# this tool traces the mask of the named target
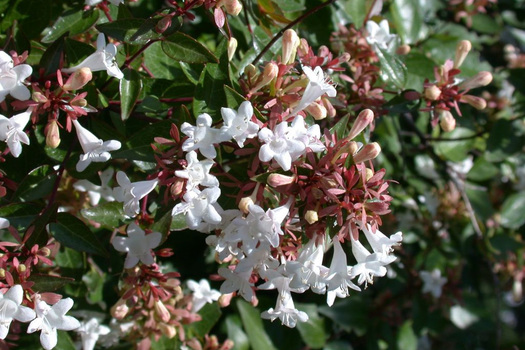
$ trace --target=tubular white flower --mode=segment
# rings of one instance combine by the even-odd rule
[[[378,24],[373,21],[368,21],[366,24],[366,30],[368,34],[366,39],[369,44],[373,47],[377,46],[382,49],[387,50],[391,48],[395,41],[398,36],[394,34],[390,34],[390,31],[388,21],[385,19]]]
[[[22,305],[21,304],[23,300],[23,289],[21,285],[14,285],[4,294],[0,294],[0,339],[5,339],[8,333],[10,325],[13,319],[23,322],[28,322],[34,319],[36,315],[32,309]]]
[[[244,101],[239,107],[238,111],[228,108],[221,108],[221,112],[224,122],[224,124],[220,130],[221,134],[221,138],[224,142],[233,138],[241,148],[244,147],[244,143],[246,139],[256,137],[259,129],[259,125],[251,121],[253,110],[252,104],[248,101]]]
[[[324,255],[324,244],[315,247],[315,239],[311,239],[302,249],[296,261],[287,261],[286,268],[292,275],[291,287],[302,292],[306,291],[308,289],[312,289],[313,292],[319,294],[324,294],[326,291],[327,278],[330,270],[322,264]]]
[[[208,187],[216,187],[220,185],[217,178],[209,173],[211,168],[215,162],[212,160],[207,159],[205,160],[199,161],[197,157],[197,153],[195,151],[191,151],[186,154],[186,158],[187,164],[185,170],[179,170],[175,171],[175,175],[181,178],[188,179],[186,187],[187,190],[191,190],[198,187],[200,185]]]
[[[320,97],[326,93],[330,97],[336,97],[337,92],[334,86],[329,82],[320,66],[315,67],[312,71],[312,68],[307,66],[303,66],[303,71],[307,77],[309,81],[307,86],[299,103],[293,110],[291,114],[293,115],[297,113],[305,108],[315,101]]]
[[[441,272],[439,269],[435,269],[431,272],[427,271],[420,271],[419,275],[423,282],[423,286],[422,293],[428,293],[432,294],[435,298],[439,298],[441,296],[442,292],[443,285],[447,283],[447,278],[441,276]]]
[[[376,253],[372,254],[363,246],[359,240],[355,240],[351,237],[352,248],[352,252],[357,261],[356,265],[352,267],[351,274],[352,278],[358,276],[357,284],[361,285],[365,282],[365,289],[368,283],[373,284],[373,277],[376,276],[381,277],[385,275],[387,271],[382,262],[381,261],[381,255]]]
[[[178,204],[172,209],[172,215],[177,215],[181,213],[186,213],[186,221],[190,229],[196,229],[201,223],[203,221],[209,224],[218,224],[221,222],[222,218],[214,204],[216,204],[221,192],[219,187],[211,187],[205,189],[202,191],[195,189],[186,192],[183,198],[185,201]]]
[[[186,152],[199,149],[202,155],[209,159],[214,159],[217,154],[213,144],[221,142],[219,135],[219,130],[211,127],[212,123],[212,117],[205,113],[198,116],[196,122],[196,127],[186,122],[181,125],[181,132],[188,136],[188,139],[183,143],[182,148]]]
[[[88,130],[80,125],[79,121],[74,119],[73,123],[75,127],[78,139],[84,152],[81,156],[76,166],[76,170],[80,172],[84,171],[88,167],[91,162],[107,162],[111,157],[110,151],[114,151],[120,149],[121,145],[120,141],[114,140],[104,141],[98,138]]]
[[[15,67],[11,56],[3,51],[0,51],[0,102],[4,101],[5,97],[9,94],[14,98],[20,100],[28,100],[31,96],[30,91],[23,83],[32,73],[32,66],[25,64],[20,64]]]
[[[61,70],[66,73],[71,73],[83,67],[88,67],[92,71],[99,71],[106,70],[109,75],[121,80],[123,77],[123,73],[119,68],[115,58],[117,53],[117,47],[113,44],[106,45],[104,34],[100,33],[97,38],[97,47],[96,51],[79,64],[76,66]]]
[[[375,233],[371,232],[371,226],[368,224],[361,228],[374,252],[378,254],[380,261],[386,265],[396,260],[396,257],[390,254],[393,252],[393,246],[401,244],[402,238],[402,233],[398,232],[394,234],[387,238],[379,229],[376,229]]]
[[[102,0],[85,0],[85,4],[88,6],[93,6],[98,4],[102,2]],[[121,3],[124,3],[124,0],[109,0],[110,3],[116,6],[117,6]]]
[[[327,302],[328,306],[332,306],[336,296],[340,298],[345,298],[349,296],[348,288],[360,291],[361,289],[351,281],[356,276],[352,276],[351,272],[352,268],[347,265],[347,258],[337,237],[335,237],[333,241],[334,250],[331,264],[329,269],[330,271],[327,284]]]
[[[273,131],[267,128],[260,130],[258,134],[259,139],[265,144],[261,146],[258,154],[260,161],[267,162],[274,159],[284,171],[290,170],[292,162],[298,158],[305,151],[305,143],[290,138],[288,134],[290,130],[287,122],[282,122],[277,125]]]
[[[97,206],[101,198],[109,202],[114,201],[113,190],[108,184],[112,177],[113,177],[114,171],[112,168],[108,168],[99,174],[101,181],[101,185],[99,186],[92,183],[86,180],[80,180],[74,183],[73,187],[78,191],[83,192],[87,192],[89,197],[90,204],[93,206]]]
[[[202,279],[198,282],[191,280],[187,281],[188,288],[193,292],[193,301],[192,312],[197,312],[207,303],[212,303],[218,300],[221,295],[221,293],[215,290],[211,289],[209,282],[205,279]]]
[[[62,330],[69,331],[80,327],[80,323],[76,318],[64,315],[71,309],[74,303],[71,298],[66,298],[60,300],[52,306],[41,300],[37,300],[35,304],[36,318],[29,324],[27,332],[31,333],[41,330],[40,339],[41,345],[47,350],[54,348],[57,344],[57,330]]]
[[[9,227],[10,225],[10,224],[9,220],[4,218],[0,218],[0,229],[5,229]]]
[[[82,322],[80,327],[75,331],[81,334],[82,350],[93,350],[98,340],[101,335],[107,335],[111,331],[109,327],[100,324],[96,318],[92,318],[86,322]]]
[[[126,237],[119,236],[114,238],[112,244],[117,251],[126,252],[127,254],[125,261],[124,267],[129,269],[135,266],[139,261],[146,265],[151,265],[155,262],[152,253],[152,249],[157,247],[160,244],[162,237],[161,233],[157,232],[153,232],[147,235],[146,235],[144,230],[143,230],[133,222],[128,225],[127,232],[128,236]]]
[[[24,112],[15,115],[9,119],[2,115],[0,115],[0,140],[6,142],[9,148],[11,154],[16,158],[21,154],[22,150],[21,142],[29,146],[30,141],[28,136],[23,130],[29,121],[32,112],[32,108],[30,108]]]
[[[119,187],[113,188],[113,193],[116,200],[124,203],[124,211],[127,216],[134,217],[139,213],[139,201],[152,191],[156,186],[158,182],[157,179],[145,181],[142,181],[131,183],[125,173],[118,171],[116,177]]]

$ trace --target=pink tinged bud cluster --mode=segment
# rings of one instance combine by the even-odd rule
[[[26,64],[21,64],[14,66],[13,58],[3,51],[0,51],[0,102],[4,101],[5,97],[9,95],[18,100],[28,100],[31,96],[29,89],[22,83],[32,74],[32,67]]]
[[[151,265],[155,262],[152,253],[152,249],[157,247],[161,243],[162,235],[158,232],[153,232],[146,235],[144,230],[143,230],[133,222],[129,224],[127,231],[128,237],[114,237],[112,244],[117,251],[127,253],[124,265],[125,268],[131,268],[138,264],[139,261],[146,265]]]
[[[120,141],[114,140],[104,141],[98,138],[88,130],[80,125],[79,121],[74,119],[73,123],[75,127],[78,139],[84,152],[80,157],[80,159],[76,166],[76,170],[80,172],[84,171],[88,167],[91,162],[106,162],[111,158],[110,151],[114,151],[120,149],[121,145]]]
[[[21,154],[22,150],[21,142],[27,145],[30,143],[29,138],[24,131],[25,127],[29,121],[32,111],[31,107],[28,110],[22,113],[17,114],[10,118],[0,115],[0,140],[6,142],[9,148],[10,153],[16,158]]]

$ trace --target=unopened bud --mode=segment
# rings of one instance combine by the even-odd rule
[[[254,202],[252,198],[248,196],[249,197],[243,197],[240,201],[238,206],[241,211],[246,214],[249,213],[249,206],[252,204],[254,204]]]
[[[27,269],[27,268],[24,264],[20,264],[22,265],[19,265],[17,269],[19,271],[17,272],[24,273]]]
[[[167,338],[171,339],[175,337],[177,333],[176,328],[172,325],[167,324],[163,323],[159,323],[158,326],[160,330]]]
[[[175,198],[176,198],[182,193],[184,186],[185,181],[179,178],[170,186],[170,193],[174,199]]]
[[[219,350],[230,350],[234,348],[235,344],[232,340],[228,339],[226,339],[223,344],[220,348]]]
[[[369,181],[367,180],[370,180],[374,174],[374,173],[371,169],[367,168],[365,168],[365,183]],[[362,187],[363,185],[363,180],[361,177],[358,182],[357,187]]]
[[[306,39],[302,38],[300,41],[300,43],[297,49],[297,53],[298,52],[300,56],[304,56],[308,54],[309,52],[309,47],[308,43]]]
[[[459,89],[462,90],[467,90],[488,85],[492,80],[493,78],[491,73],[486,71],[483,71],[478,73],[474,76],[464,81],[459,85]]]
[[[357,151],[358,149],[358,144],[354,141],[350,141],[347,146],[348,152],[348,154],[354,155]]]
[[[58,147],[61,141],[60,136],[58,124],[56,120],[52,120],[48,123],[46,133],[46,145],[49,147],[54,149]]]
[[[89,67],[83,67],[72,73],[62,88],[67,91],[77,90],[85,86],[92,78],[92,73]]]
[[[321,101],[324,107],[326,108],[327,112],[327,117],[328,117],[332,118],[336,116],[336,111],[332,103],[324,96],[322,98],[321,96]]]
[[[287,185],[293,183],[295,180],[295,176],[289,176],[281,174],[275,173],[273,173],[268,176],[267,181],[268,185],[272,186],[273,187],[277,187]]]
[[[45,95],[40,92],[33,92],[32,96],[32,100],[39,103],[44,103],[48,101],[48,100]]]
[[[51,254],[51,250],[49,248],[45,247],[44,247],[40,249],[40,254],[45,257],[49,257]]]
[[[364,109],[366,110],[361,111],[354,122],[350,131],[347,137],[350,140],[354,138],[364,130],[374,119],[374,115],[373,111],[369,109]]]
[[[113,317],[118,320],[123,320],[121,319],[125,318],[129,311],[129,308],[126,303],[126,300],[122,299],[119,299],[117,303],[111,308],[110,312]]]
[[[424,95],[428,100],[433,101],[437,100],[440,96],[442,92],[440,88],[435,85],[432,85],[424,89]]]
[[[223,294],[219,297],[218,301],[218,305],[222,308],[229,306],[233,297],[233,293],[229,293],[227,294]]]
[[[227,13],[231,15],[236,16],[240,13],[243,7],[242,6],[241,2],[238,0],[222,0],[218,3],[224,7]]]
[[[0,269],[0,278],[5,278],[6,274],[6,273],[5,269],[1,268]]]
[[[292,29],[288,29],[283,33],[282,48],[282,64],[289,64],[294,62],[298,47],[300,43],[300,40],[296,32]]]
[[[487,104],[486,100],[480,97],[475,96],[471,95],[463,95],[460,99],[461,102],[464,102],[479,110],[482,110],[486,108]]]
[[[313,210],[308,210],[305,214],[305,219],[309,224],[313,224],[319,220],[317,211]]]
[[[403,44],[405,45],[401,45],[397,48],[396,53],[399,55],[406,55],[411,52],[411,47],[409,45]]]
[[[338,59],[339,63],[343,63],[348,62],[351,58],[351,57],[350,53],[346,52],[343,52],[339,57]]]
[[[380,154],[381,150],[381,148],[379,144],[375,142],[373,142],[362,147],[360,151],[358,151],[358,153],[353,156],[354,162],[356,164],[365,162],[366,161],[374,159]]]
[[[461,66],[472,47],[472,45],[470,41],[466,40],[463,40],[458,43],[456,49],[453,68],[458,68]]]
[[[256,84],[251,90],[251,92],[253,92],[257,91],[262,87],[268,84],[278,76],[278,74],[279,70],[277,65],[273,62],[268,62],[270,63],[267,63],[261,75],[260,75]]]
[[[248,64],[244,69],[244,74],[250,79],[257,75],[258,73],[258,69],[252,64]]]
[[[447,110],[442,110],[439,117],[440,119],[440,125],[443,131],[448,132],[449,132],[455,129],[456,125],[456,121],[451,112]]]
[[[155,312],[163,322],[169,322],[170,318],[171,318],[170,314],[168,310],[164,304],[161,300],[158,300],[154,302],[154,308]]]
[[[218,339],[217,336],[213,335],[211,335],[207,340],[206,344],[208,349],[216,349],[218,348],[220,344]]]
[[[159,33],[160,34],[165,32],[170,26],[172,22],[172,17],[170,16],[164,16],[163,18],[158,21],[155,27],[155,32]]]
[[[82,107],[88,106],[87,105],[87,100],[80,98],[81,99],[73,100],[72,100],[70,104],[73,106]]]
[[[234,55],[238,45],[238,42],[236,38],[232,37],[231,37],[228,42],[228,60],[231,61]]]
[[[321,120],[326,118],[327,116],[327,109],[322,105],[316,102],[313,102],[305,108],[305,112],[306,111],[312,115],[315,120]]]

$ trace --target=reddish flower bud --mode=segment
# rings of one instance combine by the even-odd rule
[[[463,95],[460,99],[461,102],[464,102],[479,110],[482,110],[486,108],[487,104],[486,100],[480,97],[475,96],[471,95]]]
[[[411,52],[411,47],[409,45],[403,44],[405,45],[401,45],[397,48],[396,53],[399,55],[406,55]]]
[[[92,73],[89,67],[82,67],[70,75],[68,79],[62,88],[67,91],[77,90],[85,86],[92,78]]]
[[[278,76],[279,70],[277,65],[273,62],[270,62],[266,64],[262,73],[259,77],[256,84],[250,91],[253,92],[257,91],[262,87],[266,85],[267,85]]]
[[[154,308],[155,312],[160,319],[164,322],[169,322],[169,321],[171,317],[170,313],[164,304],[161,300],[158,300],[154,302]]]
[[[129,307],[126,304],[126,300],[122,299],[118,299],[120,300],[111,308],[110,312],[113,317],[118,320],[123,320],[121,319],[125,318],[129,311]]]
[[[231,15],[236,16],[241,12],[243,7],[239,0],[223,0],[219,1],[218,6],[224,6],[225,9],[227,13]]]
[[[85,99],[81,98],[80,99],[74,100],[72,100],[70,104],[73,106],[82,107],[88,106],[87,105],[87,101]]]
[[[433,101],[437,100],[440,96],[442,92],[440,88],[435,85],[432,85],[424,89],[424,95],[428,100]]]
[[[300,43],[300,40],[296,32],[292,29],[288,29],[283,33],[282,48],[282,57],[281,59],[283,64],[289,64],[294,62],[298,47]]]
[[[49,147],[54,149],[57,148],[61,141],[60,137],[59,128],[56,120],[51,120],[48,124],[46,128],[46,145]]]
[[[456,121],[451,112],[446,110],[442,110],[439,117],[440,119],[440,125],[443,131],[448,132],[449,132],[455,129],[456,125]]]
[[[472,47],[471,42],[467,40],[462,40],[457,44],[455,55],[453,68],[459,68],[464,61],[466,57],[470,51]]]
[[[354,138],[366,128],[374,119],[374,115],[373,111],[369,109],[364,109],[366,110],[361,111],[357,117],[347,137],[350,140]]]
[[[177,333],[176,329],[173,325],[169,325],[164,323],[159,323],[158,326],[160,330],[167,338],[171,339],[175,337]]]
[[[459,89],[462,90],[467,90],[488,85],[492,80],[493,78],[491,73],[486,71],[481,71],[483,72],[480,72],[474,76],[464,81],[459,85]]]
[[[321,120],[326,118],[327,116],[327,109],[322,105],[316,102],[313,102],[305,108],[305,112],[306,111],[312,115],[315,120]]]
[[[172,21],[172,17],[170,16],[164,16],[164,17],[160,19],[157,23],[155,27],[155,32],[159,33],[160,34],[165,32],[171,25]]]
[[[267,181],[268,185],[272,186],[273,187],[277,187],[287,185],[293,183],[295,180],[295,176],[289,176],[281,174],[275,173],[273,173],[268,176]]]
[[[44,103],[48,101],[48,100],[45,95],[40,92],[33,92],[32,97],[33,101],[40,103]]]
[[[363,146],[353,157],[354,161],[356,164],[364,162],[370,160],[374,159],[380,154],[381,150],[381,148],[379,144],[375,142]]]

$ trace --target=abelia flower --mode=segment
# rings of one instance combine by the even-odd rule
[[[77,181],[73,186],[77,191],[83,192],[87,192],[89,197],[90,204],[93,206],[97,206],[101,198],[109,202],[116,200],[113,195],[113,189],[108,185],[114,174],[114,170],[112,168],[108,168],[99,174],[101,181],[101,185],[99,186],[92,183],[85,179]]]
[[[41,331],[40,336],[40,341],[43,348],[47,350],[54,348],[57,344],[57,330],[62,330],[69,331],[80,327],[80,323],[76,318],[64,315],[72,308],[74,301],[70,298],[66,298],[60,300],[52,306],[41,300],[37,300],[35,303],[36,318],[29,324],[27,332],[29,333],[33,333],[37,331]]]
[[[155,262],[152,253],[152,249],[157,247],[160,244],[162,237],[161,233],[157,232],[153,232],[146,235],[144,230],[143,230],[136,224],[133,222],[128,225],[127,231],[128,237],[122,237],[120,236],[113,239],[112,244],[117,251],[126,252],[127,254],[124,265],[125,268],[133,268],[139,261],[146,265],[151,265]]]
[[[292,139],[289,137],[288,133],[290,129],[287,122],[282,122],[276,126],[273,131],[267,128],[260,130],[258,134],[259,139],[265,143],[261,147],[258,154],[260,161],[267,162],[273,159],[276,161],[283,170],[287,171],[291,169],[291,163],[299,157],[305,151],[305,145],[303,142]]]
[[[10,325],[13,319],[22,322],[28,322],[34,319],[36,315],[32,309],[22,305],[24,291],[21,285],[14,285],[4,294],[0,294],[0,339],[5,339],[8,333]]]
[[[192,312],[197,312],[207,303],[212,303],[218,300],[221,295],[221,293],[215,290],[211,289],[209,282],[206,279],[202,279],[198,282],[191,280],[187,281],[188,288],[193,292],[193,301]]]
[[[376,46],[382,49],[387,50],[391,48],[395,41],[398,36],[394,34],[390,34],[389,24],[387,20],[383,19],[379,24],[373,21],[368,21],[366,24],[366,30],[369,35],[365,38],[369,44],[374,47]]]
[[[17,114],[10,118],[0,115],[0,140],[6,142],[9,148],[10,153],[16,158],[21,154],[22,148],[21,143],[29,145],[30,141],[28,136],[23,130],[29,121],[32,111],[31,107],[27,111]]]
[[[330,270],[327,283],[327,302],[328,306],[332,306],[336,296],[340,298],[345,298],[349,296],[348,288],[360,291],[361,289],[351,281],[354,277],[351,272],[352,268],[347,265],[347,260],[346,255],[337,237],[334,237],[333,243],[334,249],[332,260],[329,269]]]
[[[238,111],[228,108],[221,108],[221,112],[224,122],[223,126],[220,130],[222,139],[226,141],[233,138],[241,148],[244,147],[244,143],[246,139],[256,137],[259,129],[259,125],[251,120],[253,113],[253,109],[252,104],[248,101],[244,101],[239,107]]]
[[[89,6],[93,6],[98,4],[102,2],[102,0],[85,0],[85,5]],[[110,3],[116,6],[117,6],[122,3],[124,3],[124,0],[109,0]]]
[[[93,350],[98,340],[101,335],[107,335],[111,331],[109,327],[100,324],[96,318],[92,318],[86,322],[82,322],[80,327],[75,331],[81,334],[82,350]]]
[[[139,212],[139,201],[152,191],[153,191],[159,181],[157,179],[145,181],[134,182],[132,183],[124,172],[118,171],[116,177],[119,187],[113,188],[113,193],[116,200],[124,203],[124,213],[130,217],[135,217]]]
[[[209,173],[211,168],[214,164],[214,161],[208,159],[199,161],[197,157],[197,153],[195,151],[191,151],[186,154],[186,158],[187,164],[184,170],[179,170],[175,171],[175,175],[181,178],[188,179],[186,187],[188,191],[198,187],[200,185],[208,187],[215,187],[219,186],[219,182],[217,178]]]
[[[294,261],[287,262],[286,267],[287,270],[292,276],[290,287],[303,292],[309,289],[318,294],[324,294],[326,291],[327,278],[330,270],[322,264],[324,255],[324,244],[316,246],[315,243],[315,239],[311,239],[303,248],[299,254],[298,258]]]
[[[202,221],[211,224],[219,224],[222,218],[217,209],[216,204],[221,192],[219,187],[212,187],[202,190],[194,189],[191,191],[186,192],[183,198],[184,202],[177,204],[172,211],[172,215],[177,215],[184,212],[186,215],[186,221],[190,229],[194,229],[199,226]]]
[[[376,276],[381,277],[385,275],[387,271],[383,263],[379,254],[375,253],[371,254],[361,243],[359,240],[351,238],[352,248],[352,252],[358,263],[352,267],[351,274],[352,277],[359,277],[357,282],[360,286],[365,282],[365,289],[368,283],[373,284],[373,277]]]
[[[378,254],[380,261],[386,265],[396,260],[395,256],[391,255],[394,245],[399,245],[402,240],[402,233],[398,232],[394,234],[387,238],[378,228],[375,232],[372,232],[372,227],[368,224],[361,228],[374,252]]]
[[[290,126],[290,138],[295,140],[300,141],[305,145],[305,147],[310,149],[314,152],[321,152],[326,149],[325,145],[320,141],[321,135],[320,129],[319,125],[315,124],[307,128],[307,124],[305,123],[304,118],[300,115],[295,117]]]
[[[14,67],[13,58],[3,51],[0,51],[0,102],[4,101],[6,96],[9,95],[18,100],[28,100],[31,96],[30,91],[23,83],[32,73],[32,66],[25,64],[20,64]]]
[[[225,279],[220,288],[220,292],[223,294],[227,294],[235,292],[238,292],[246,301],[251,302],[254,296],[254,293],[252,288],[254,284],[250,282],[250,278],[252,274],[253,269],[249,269],[245,271],[237,272],[239,271],[234,271],[228,268],[219,268],[218,274]]]
[[[10,225],[10,224],[9,220],[4,218],[0,218],[0,229],[5,229],[9,227]]]
[[[291,114],[293,115],[296,114],[314,102],[319,98],[326,93],[330,97],[335,97],[337,93],[335,88],[328,80],[325,76],[324,72],[320,66],[315,67],[312,71],[312,68],[307,66],[303,66],[303,71],[307,77],[309,81],[307,86],[304,91],[301,99],[299,103],[293,110]]]
[[[423,282],[423,286],[422,293],[428,293],[432,294],[435,298],[439,298],[441,296],[442,292],[443,285],[447,283],[447,278],[441,276],[441,271],[436,268],[430,272],[428,271],[420,271],[419,274]]]
[[[91,162],[107,162],[111,157],[110,151],[114,151],[120,149],[121,145],[120,141],[114,140],[104,141],[96,137],[95,135],[85,128],[81,126],[77,119],[72,121],[75,127],[78,139],[84,152],[81,156],[76,166],[76,170],[80,172],[84,171],[88,167]]]
[[[104,34],[100,33],[97,38],[97,48],[95,52],[89,56],[76,66],[61,70],[66,73],[71,73],[83,67],[88,67],[92,71],[99,71],[106,70],[109,75],[121,80],[123,77],[123,73],[119,68],[115,58],[117,53],[117,47],[113,44],[106,45]]]
[[[212,123],[212,117],[205,113],[198,116],[196,122],[196,127],[186,122],[181,125],[181,132],[188,136],[182,146],[183,151],[187,152],[198,149],[202,155],[209,159],[214,159],[217,155],[214,144],[220,142],[219,130],[211,127]]]

